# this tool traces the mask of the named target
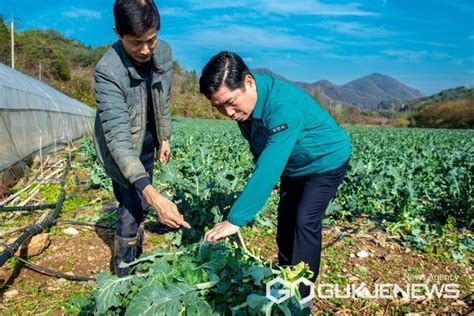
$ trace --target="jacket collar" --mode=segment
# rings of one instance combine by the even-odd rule
[[[259,119],[261,119],[263,114],[264,109],[268,99],[270,91],[270,87],[261,75],[251,73],[254,78],[256,83],[257,91],[257,101],[254,109],[252,113],[252,118]]]
[[[119,55],[124,65],[130,73],[131,77],[137,80],[144,80],[139,74],[136,69],[128,54],[123,46],[122,42],[118,39],[117,43]],[[162,68],[162,64],[159,59],[159,49],[158,49],[160,45],[159,41],[153,52],[152,58],[153,68],[153,72],[160,74],[166,71]]]

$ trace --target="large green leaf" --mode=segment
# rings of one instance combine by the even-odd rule
[[[120,278],[118,276],[105,272],[99,274],[97,280],[98,284],[98,288],[95,293],[96,309],[96,313],[103,314],[113,307],[117,307],[121,305],[122,299],[125,294],[129,292],[129,286],[133,276],[129,276]]]
[[[261,285],[261,281],[265,278],[271,276],[272,274],[271,270],[269,268],[256,266],[252,266],[244,272],[244,276],[248,276],[250,275],[254,279],[255,285]]]
[[[269,302],[269,300],[266,296],[254,294],[250,294],[247,298],[247,302],[249,307],[252,309],[256,309],[260,310],[263,306]]]
[[[213,311],[211,307],[205,300],[201,299],[194,302],[192,302],[186,310],[186,315],[193,316],[209,316],[213,314]]]
[[[190,292],[195,291],[197,287],[181,283],[171,283],[163,287],[159,285],[149,286],[141,289],[129,304],[125,313],[126,316],[145,315],[177,315],[184,307],[181,303],[183,296]]]

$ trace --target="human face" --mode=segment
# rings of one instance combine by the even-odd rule
[[[244,88],[231,91],[227,86],[223,85],[211,96],[211,104],[222,114],[238,122],[242,122],[248,120],[252,113],[255,107],[257,99],[257,94],[255,80],[249,75],[247,75],[244,81]]]
[[[116,30],[115,31],[119,37],[122,43],[125,50],[131,59],[133,63],[139,66],[146,63],[151,59],[153,52],[157,45],[157,33],[156,29],[152,28],[147,31],[147,32],[140,36],[124,35],[120,36]]]

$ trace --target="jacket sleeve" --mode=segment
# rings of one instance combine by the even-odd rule
[[[164,71],[162,75],[163,81],[167,84],[163,85],[164,91],[161,92],[165,95],[161,96],[163,105],[162,106],[160,120],[160,132],[159,139],[166,139],[170,140],[171,136],[171,129],[172,124],[171,117],[171,93],[172,83],[173,65],[172,52],[170,46],[166,43],[163,42],[162,55],[165,56],[161,66]]]
[[[277,105],[264,121],[265,123],[265,129],[268,136],[266,146],[257,161],[253,173],[241,194],[232,207],[227,219],[233,224],[239,226],[245,226],[250,222],[264,205],[267,199],[282,173],[286,165],[303,125],[303,113],[286,105]],[[276,133],[276,128],[281,126],[286,126],[286,129],[279,129]]]
[[[170,80],[170,83],[166,96],[165,106],[162,115],[161,121],[162,127],[160,130],[162,134],[160,139],[165,139],[170,140],[171,136],[171,88],[172,84]],[[171,78],[172,74],[170,74]],[[172,72],[172,70],[169,71]]]
[[[124,93],[117,83],[110,79],[109,75],[97,68],[95,74],[95,90],[97,105],[97,110],[102,128],[104,133],[106,145],[113,160],[114,160],[123,176],[132,184],[137,180],[148,176],[133,145],[129,112]]]

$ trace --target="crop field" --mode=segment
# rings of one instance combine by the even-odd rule
[[[136,273],[132,276],[119,278],[109,273],[116,205],[111,192],[111,183],[96,161],[91,141],[83,139],[72,155],[72,169],[66,181],[66,202],[58,221],[47,232],[51,241],[49,247],[38,256],[29,259],[37,264],[77,275],[98,275],[96,282],[75,282],[45,276],[26,269],[17,259],[11,259],[0,270],[4,293],[15,293],[4,297],[0,304],[0,313],[10,315],[36,314],[179,315],[275,315],[297,313],[289,300],[276,304],[266,298],[266,284],[277,276],[290,283],[310,274],[305,266],[276,268],[275,264],[278,250],[275,243],[276,217],[279,189],[277,185],[253,224],[243,229],[241,236],[233,236],[215,244],[204,243],[202,238],[205,231],[224,218],[252,172],[253,164],[251,154],[235,123],[228,121],[180,119],[174,120],[172,142],[172,159],[166,167],[155,166],[154,184],[174,201],[192,229],[167,230],[159,226],[153,210],[149,211],[146,222],[145,253],[131,265]],[[474,131],[359,127],[346,127],[353,141],[353,151],[347,176],[327,211],[325,219],[321,270],[316,285],[336,285],[341,287],[365,284],[370,293],[362,292],[358,297],[316,296],[312,313],[381,314],[395,314],[415,312],[465,313],[473,308],[474,194]],[[395,284],[405,287],[411,283],[425,283],[428,290],[413,296],[402,292],[390,298],[370,296],[377,284]],[[0,214],[1,230],[36,221],[34,215]],[[58,183],[45,184],[38,194],[39,202],[51,202],[58,190]],[[64,229],[75,222],[90,225],[74,226],[80,233],[73,237],[65,234]],[[457,289],[455,297],[440,297],[447,284]],[[433,296],[433,286],[442,293]]]

